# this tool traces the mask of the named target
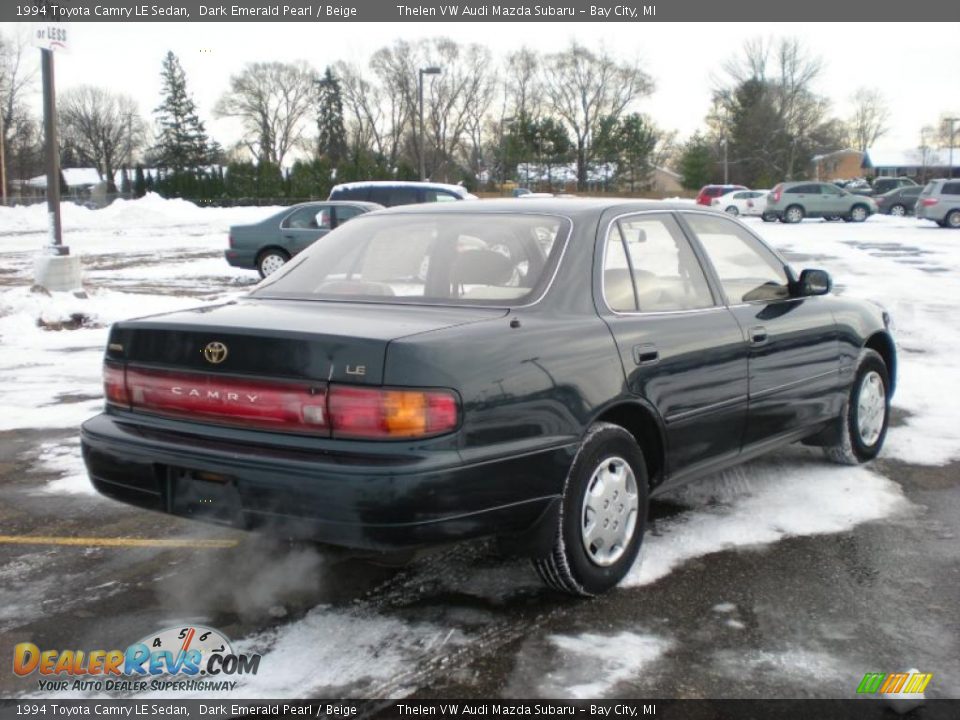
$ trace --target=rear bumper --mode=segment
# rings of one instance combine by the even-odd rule
[[[138,507],[290,537],[306,538],[344,547],[384,550],[433,545],[468,538],[499,534],[538,534],[538,527],[553,520],[566,474],[577,448],[570,445],[465,465],[455,451],[443,452],[440,460],[386,463],[376,458],[317,451],[309,453],[251,446],[247,443],[203,443],[197,437],[151,430],[105,413],[85,422],[81,431],[83,456],[93,484],[100,493]],[[185,503],[184,482],[209,494],[203,505]],[[211,474],[222,479],[214,484],[198,478]],[[229,498],[220,492],[229,488]]]
[[[250,253],[235,249],[228,249],[224,251],[224,256],[229,265],[246,269],[256,269],[256,256]]]

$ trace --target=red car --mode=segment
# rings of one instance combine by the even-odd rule
[[[747,188],[741,185],[723,184],[725,185],[715,185],[711,184],[703,187],[699,192],[696,198],[696,203],[701,205],[710,206],[712,199],[719,197],[729,192],[737,190],[746,190]]]

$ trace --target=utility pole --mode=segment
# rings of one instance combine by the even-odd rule
[[[948,117],[943,119],[950,124],[950,128],[949,141],[950,145],[949,150],[949,177],[952,179],[954,175],[953,159],[954,143],[954,136],[955,124],[960,118],[956,117]]]
[[[0,205],[6,205],[7,193],[5,149],[5,129],[3,112],[0,109]]]
[[[60,175],[59,146],[57,134],[53,50],[41,49],[41,67],[43,91],[44,129],[46,150],[47,184],[46,188],[50,235],[51,255],[69,255],[69,248],[62,245],[62,230],[60,210]]]
[[[425,161],[424,132],[424,99],[423,95],[424,75],[439,75],[443,70],[437,66],[430,66],[428,67],[419,69],[418,87],[419,105],[419,131],[418,135],[420,155],[419,171],[420,181],[426,180]]]

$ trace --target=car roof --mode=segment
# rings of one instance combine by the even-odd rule
[[[460,194],[467,194],[468,192],[464,186],[437,182],[401,181],[391,181],[358,181],[343,183],[334,186],[331,191],[372,187],[408,187],[417,188],[440,189],[451,191]]]
[[[510,198],[481,200],[468,203],[434,203],[397,206],[376,212],[378,216],[389,214],[538,214],[563,216],[575,219],[598,214],[608,210],[624,212],[691,210],[717,212],[695,204],[691,201],[684,202],[623,198],[578,198],[533,198],[521,201],[517,198]]]
[[[340,201],[318,200],[313,200],[295,204],[284,209],[291,210],[295,208],[306,207],[315,205],[334,206],[358,206],[373,210],[382,208],[383,206],[377,203],[365,201],[360,201],[344,200]]]

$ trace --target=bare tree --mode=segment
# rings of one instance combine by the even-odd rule
[[[504,93],[506,110],[515,117],[524,116],[534,121],[538,120],[542,110],[544,92],[541,74],[541,58],[536,52],[525,47],[507,56],[504,69]]]
[[[4,133],[0,140],[4,145],[7,164],[11,170],[10,175],[24,180],[38,170],[39,144],[42,140],[36,132],[36,124],[28,107],[27,99],[31,92],[36,78],[36,67],[27,62],[25,53],[29,46],[25,32],[10,36],[0,35],[0,112]]]
[[[886,100],[878,89],[860,88],[850,97],[854,105],[854,110],[847,123],[850,146],[864,153],[875,144],[877,140],[888,132],[889,128],[887,124],[889,120],[890,114]]]
[[[115,170],[124,165],[132,164],[136,152],[143,146],[146,133],[146,125],[133,98],[97,87],[84,85],[65,91],[59,99],[59,124],[64,148],[73,152],[81,162],[88,163],[95,167],[101,179],[107,182],[109,192],[116,192],[114,178]]]
[[[579,188],[585,187],[587,180],[587,168],[592,158],[590,141],[600,122],[606,118],[618,119],[635,100],[652,92],[653,80],[636,64],[620,64],[604,52],[599,55],[575,42],[566,50],[547,57],[544,68],[545,94],[554,110],[571,131],[576,142],[577,178]]]
[[[256,62],[248,64],[240,74],[230,77],[230,90],[219,99],[214,109],[216,117],[237,117],[242,124],[245,145],[258,161],[281,165],[290,151],[301,145],[310,119],[316,94],[314,84],[317,79],[316,72],[305,63]]]

